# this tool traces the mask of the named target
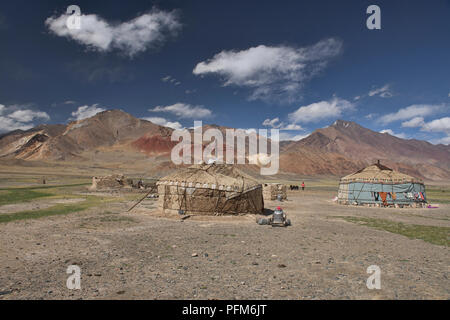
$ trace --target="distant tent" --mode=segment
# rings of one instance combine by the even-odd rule
[[[128,179],[126,179],[124,175],[121,175],[117,174],[115,175],[106,176],[98,177],[93,177],[92,180],[92,184],[89,188],[89,190],[93,191],[100,190],[112,189],[127,188],[131,188],[131,184],[130,184]]]
[[[338,203],[344,204],[398,206],[405,206],[422,207],[426,202],[425,186],[422,180],[395,171],[383,165],[379,162],[367,167],[345,177],[341,178],[338,193]]]
[[[211,164],[201,164],[182,169],[161,179],[157,182],[159,198],[158,201],[158,208],[165,213],[172,213],[204,215],[237,215],[249,213],[256,214],[260,214],[264,209],[264,203],[262,193],[262,186],[254,179],[239,170],[234,165],[218,164],[213,163]]]
[[[287,199],[287,194],[286,189],[287,191],[287,186],[279,183],[265,183],[263,186],[263,196],[264,200],[277,200],[280,196],[282,201]]]

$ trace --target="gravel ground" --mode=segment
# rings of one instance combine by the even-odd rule
[[[292,221],[292,227],[277,228],[256,225],[254,216],[190,218],[182,221],[178,218],[161,218],[154,210],[155,201],[147,201],[131,213],[124,213],[133,202],[116,203],[105,209],[91,209],[81,213],[0,224],[0,299],[450,299],[450,261],[449,248],[344,221],[336,216],[359,216],[387,219],[404,223],[450,227],[450,205],[443,205],[438,209],[391,209],[350,207],[334,204],[328,192],[289,192],[289,200],[281,204]],[[81,268],[81,290],[70,290],[66,288],[67,267],[74,264]],[[366,287],[367,269],[371,264],[381,267],[381,290],[370,290]],[[266,208],[273,208],[280,203],[266,202]]]

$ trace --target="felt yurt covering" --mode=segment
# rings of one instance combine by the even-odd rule
[[[367,167],[347,176],[341,178],[339,186],[338,197],[338,203],[345,204],[372,204],[379,205],[383,204],[381,195],[387,196],[384,205],[397,205],[401,206],[405,205],[416,206],[420,206],[426,202],[425,187],[423,181],[405,174],[400,173],[378,163]]]
[[[194,165],[188,168],[181,169],[157,181],[159,198],[157,207],[165,213],[195,214],[202,215],[236,215],[249,213],[258,214],[262,213],[264,206],[261,184],[232,165],[212,163],[214,164],[204,164]]]

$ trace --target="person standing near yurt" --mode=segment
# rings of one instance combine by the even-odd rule
[[[305,191],[305,184],[303,181],[301,185],[303,191],[304,189]]]

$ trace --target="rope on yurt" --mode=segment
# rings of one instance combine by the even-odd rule
[[[200,188],[205,189],[212,190],[218,192],[218,195],[214,210],[214,215],[223,215],[223,206],[225,206],[227,199],[223,204],[222,208],[220,208],[220,201],[221,197],[225,194],[225,199],[227,190],[223,190],[207,188]],[[177,186],[176,192],[177,190],[178,204],[179,210],[182,210],[183,206],[183,202],[184,200],[186,212],[187,210],[187,186],[183,187],[184,191],[181,195],[179,191],[180,187],[181,186],[177,183],[176,188]],[[213,166],[211,165],[205,169],[201,168],[196,168],[192,170],[191,174],[183,179],[186,184],[186,181],[193,176],[200,170],[205,172],[214,178],[216,186],[219,187],[217,177],[207,171]],[[241,176],[242,182],[242,186],[241,190],[237,192],[239,194],[236,196],[241,196],[245,193],[254,189],[253,187],[249,190],[245,190],[245,177]],[[257,207],[256,205],[249,195],[246,196],[248,201],[256,211]],[[209,210],[205,211],[197,209],[193,210],[200,212],[210,212]],[[169,187],[170,191],[170,185],[165,187]],[[232,213],[238,213],[237,211]]]
[[[257,211],[257,209],[256,205],[249,195],[249,192],[246,193],[247,198],[247,202],[252,204],[250,205],[252,205],[255,212]],[[245,181],[243,176],[241,176],[242,180],[242,185],[241,192],[239,193],[243,194],[245,187]]]
[[[221,195],[221,190],[218,190],[218,195],[215,207],[213,211],[214,215],[218,216],[222,214],[223,206],[220,211],[218,209],[220,201]],[[219,187],[217,177],[216,177],[207,171],[213,166],[209,166],[206,170],[201,169],[214,178],[216,187],[218,188]],[[213,193],[214,195],[214,190]]]
[[[188,188],[184,187],[183,198],[181,199],[184,199],[185,207],[186,211],[187,211],[187,189]],[[182,209],[182,200],[180,204],[180,201],[179,186],[177,183],[177,194],[179,207],[179,211],[183,210]],[[193,170],[192,174],[185,178],[185,180],[187,180],[193,176],[196,172],[197,171]]]
[[[256,205],[249,195],[250,192],[247,192],[246,195],[247,195],[247,199],[250,200],[247,202],[251,202],[251,203],[253,206],[255,212],[257,212],[257,208]]]
[[[184,198],[185,208],[187,212],[187,200],[186,195],[187,191],[185,187],[184,189],[183,196],[181,202],[180,202],[179,185],[177,185],[177,193],[179,208],[179,213],[182,209],[182,205],[183,201]],[[187,213],[186,211],[185,213]]]
[[[222,215],[220,211],[219,213],[218,208],[220,202],[221,192],[221,190],[218,190],[218,195],[216,203],[214,210],[214,215],[218,216],[221,215]]]
[[[354,200],[358,201],[359,199],[359,197],[365,185],[365,182],[364,182],[361,188],[361,189],[358,194],[357,199],[356,197],[356,200],[354,196]]]
[[[395,204],[394,197],[393,199],[394,187],[394,179],[392,178],[393,172],[392,170],[388,175],[391,181],[392,192],[391,193],[392,204]]]

